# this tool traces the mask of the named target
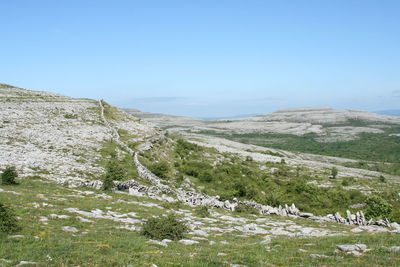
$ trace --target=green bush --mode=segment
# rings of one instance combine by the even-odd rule
[[[106,173],[103,179],[103,190],[111,190],[114,186],[114,181],[118,180],[122,180],[126,175],[126,171],[120,166],[116,158],[112,158],[108,163],[106,169]]]
[[[267,205],[274,207],[278,207],[279,205],[283,205],[282,201],[281,200],[281,195],[278,193],[273,191],[269,193],[268,193],[265,198],[264,203]]]
[[[1,176],[3,186],[4,185],[14,185],[18,184],[15,180],[17,177],[18,175],[15,166],[9,166],[11,167],[7,167],[3,172]]]
[[[114,181],[110,176],[106,175],[103,180],[103,182],[102,189],[106,191],[111,191],[114,186]]]
[[[17,220],[12,210],[4,204],[0,203],[0,233],[6,233],[6,234],[15,232],[19,230],[20,230],[20,228],[17,223]]]
[[[149,238],[161,240],[165,239],[178,240],[182,239],[184,234],[188,231],[188,227],[183,223],[178,220],[174,215],[169,215],[166,217],[162,217],[149,219],[145,224],[144,222],[142,229],[141,234]]]
[[[106,176],[108,176],[113,180],[120,180],[124,179],[126,175],[126,171],[125,170],[119,163],[117,159],[113,158],[108,163],[106,167]]]
[[[157,162],[150,165],[152,166],[149,166],[150,171],[160,178],[164,178],[168,177],[168,174],[170,170],[170,168],[167,162],[163,161],[159,161],[161,162]]]
[[[332,167],[331,170],[331,177],[332,179],[336,179],[336,178],[338,174],[338,169],[336,167]]]
[[[199,180],[204,182],[209,183],[213,181],[213,176],[211,172],[207,171],[204,171],[200,172],[198,176]]]
[[[199,217],[210,217],[210,213],[207,207],[205,206],[201,206],[199,207],[198,207],[194,210],[194,214]]]
[[[374,219],[389,218],[391,214],[392,210],[392,205],[387,202],[386,200],[381,197],[377,195],[372,195],[367,197],[366,202],[367,205],[365,213],[367,219]]]

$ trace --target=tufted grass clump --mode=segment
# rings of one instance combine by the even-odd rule
[[[145,236],[154,239],[162,240],[164,239],[179,240],[183,238],[184,233],[188,232],[188,227],[184,223],[179,221],[174,215],[168,215],[167,217],[163,217],[155,218],[150,219],[143,225],[141,233]]]
[[[0,233],[6,233],[6,234],[15,232],[19,230],[20,228],[18,225],[17,220],[14,213],[11,208],[1,203],[0,204]]]
[[[1,175],[1,180],[3,185],[14,185],[18,184],[15,180],[18,176],[18,174],[16,170],[15,166],[10,166],[5,169]]]

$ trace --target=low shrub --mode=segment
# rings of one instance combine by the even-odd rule
[[[268,193],[267,193],[265,197],[264,203],[267,205],[274,207],[278,207],[279,205],[283,205],[283,204],[281,200],[281,195],[278,193],[273,191]]]
[[[120,164],[116,158],[112,158],[108,163],[106,167],[106,176],[108,176],[113,180],[122,180],[124,179],[126,175],[126,171],[125,170]]]
[[[178,240],[182,239],[184,234],[188,231],[188,227],[183,223],[178,220],[174,215],[169,215],[166,217],[162,217],[149,219],[145,224],[144,222],[141,232],[141,234],[149,238],[161,240],[165,239]]]
[[[9,166],[11,167],[7,167],[3,172],[1,176],[2,184],[5,185],[14,185],[18,184],[15,180],[18,176],[18,174],[16,170],[15,166]]]
[[[369,219],[373,218],[374,219],[389,218],[391,214],[392,210],[392,205],[390,204],[384,199],[378,195],[372,195],[367,197],[366,202],[367,207],[366,208],[365,214],[368,220]]]
[[[106,169],[106,173],[104,176],[102,189],[107,191],[112,189],[114,186],[114,181],[118,180],[122,180],[126,175],[126,171],[120,166],[116,158],[112,158],[108,163]]]
[[[178,155],[182,158],[186,158],[188,156],[189,152],[198,152],[203,150],[203,148],[202,147],[182,139],[177,139],[175,151],[177,155]]]
[[[0,204],[0,233],[6,233],[6,234],[15,232],[19,230],[20,230],[20,228],[17,223],[17,220],[15,216],[13,211],[7,206],[1,203]]]
[[[164,178],[168,177],[168,174],[170,170],[170,168],[167,162],[163,161],[161,161],[159,162],[154,163],[150,166],[149,167],[150,171],[160,178]]]
[[[107,176],[104,176],[102,188],[103,190],[108,191],[112,190],[112,189],[114,186],[114,181],[110,176],[106,175]]]
[[[331,170],[331,177],[329,178],[336,179],[338,174],[338,169],[336,167],[332,167]]]

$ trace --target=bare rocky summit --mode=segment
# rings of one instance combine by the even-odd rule
[[[105,126],[101,119],[99,101],[87,99],[76,99],[52,93],[28,90],[23,89],[3,84],[0,85],[0,168],[10,165],[15,165],[21,172],[21,176],[31,176],[39,174],[47,178],[61,182],[71,180],[75,181],[92,179],[105,171],[98,163],[100,157],[99,152],[103,142],[112,138],[112,134],[109,128]],[[133,135],[137,135],[137,142],[143,142],[158,133],[158,129],[146,122],[120,111],[118,119],[111,121],[120,129],[128,131]]]

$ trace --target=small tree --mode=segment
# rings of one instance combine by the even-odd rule
[[[331,177],[332,179],[336,179],[336,178],[338,174],[338,169],[336,167],[332,167],[331,172]]]
[[[106,191],[111,191],[114,186],[114,180],[111,178],[112,177],[106,174],[104,177],[103,182],[102,189]]]
[[[18,231],[20,228],[17,223],[17,220],[12,210],[7,206],[1,203],[0,204],[0,233],[10,233]]]
[[[15,166],[9,166],[11,167],[7,167],[3,172],[1,176],[3,186],[4,185],[14,185],[19,184],[15,181],[15,177],[16,179],[18,175],[16,170]]]
[[[113,157],[112,158],[108,163],[106,169],[106,173],[103,180],[103,190],[111,190],[114,186],[114,181],[124,179],[122,178],[126,176],[126,171],[119,165],[117,159]]]

